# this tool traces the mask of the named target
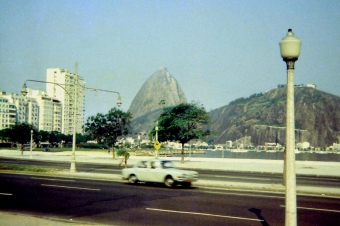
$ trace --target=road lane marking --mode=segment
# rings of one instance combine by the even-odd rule
[[[256,221],[265,221],[263,220],[251,218],[247,218],[231,216],[223,215],[212,214],[204,213],[192,212],[182,211],[170,210],[160,209],[150,208],[146,208],[146,210],[156,211],[165,212],[175,213],[186,214],[196,215],[209,216],[225,218],[237,219],[241,220]]]
[[[14,194],[6,193],[0,193],[0,195],[11,196]]]
[[[53,187],[62,188],[72,189],[87,190],[100,191],[101,189],[84,188],[80,187],[75,187],[65,186],[55,185],[41,184],[41,186]]]
[[[69,180],[63,179],[59,179],[45,178],[35,177],[31,177],[32,179],[43,180],[59,181],[66,182],[75,182],[75,180]]]
[[[278,196],[264,195],[247,194],[230,193],[226,192],[216,192],[204,191],[204,193],[215,194],[231,195],[239,196],[243,196],[258,197],[273,198],[283,199],[286,197],[282,196],[283,197]]]
[[[243,177],[229,176],[215,176],[213,177],[225,178],[229,178],[244,179],[259,180],[272,180],[270,179],[257,178]]]
[[[340,210],[323,209],[316,208],[302,207],[297,207],[297,209],[313,210],[317,211],[332,212],[340,213]],[[280,205],[280,207],[285,207],[284,205]]]

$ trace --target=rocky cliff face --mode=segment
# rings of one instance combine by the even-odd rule
[[[181,103],[185,103],[187,101],[183,91],[181,90],[180,86],[174,77],[162,66],[161,68],[148,78],[139,91],[133,100],[128,111],[132,113],[133,119],[132,125],[134,129],[134,131],[138,133],[143,131],[147,133],[154,125],[154,121],[158,118],[161,113],[163,108],[170,106],[175,106]]]
[[[228,105],[212,111],[210,113],[212,123],[209,127],[209,129],[218,133],[214,143],[223,143],[228,140],[235,140],[250,136],[251,142],[255,145],[264,145],[265,142],[277,142],[281,144],[285,144],[286,100],[286,88],[276,88],[264,94],[255,94],[247,98],[241,98],[234,101]],[[315,89],[304,87],[295,87],[295,128],[296,142],[309,142],[312,146],[320,147],[330,145],[337,141],[340,134],[340,97],[335,96]]]

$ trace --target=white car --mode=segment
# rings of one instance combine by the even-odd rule
[[[122,175],[123,179],[127,179],[129,183],[147,182],[164,183],[168,187],[173,187],[178,184],[189,187],[191,186],[191,182],[197,181],[198,177],[198,172],[194,171],[183,170],[175,168],[173,162],[169,160],[153,159],[147,160],[142,160],[138,162],[131,168],[124,168],[122,171]]]

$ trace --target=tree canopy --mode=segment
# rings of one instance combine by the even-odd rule
[[[47,141],[54,146],[56,146],[62,142],[65,143],[72,143],[72,135],[68,134],[68,135],[63,134],[57,131],[51,131],[37,130],[32,124],[24,123],[18,123],[6,129],[0,130],[0,140],[3,140],[15,143],[24,144],[30,142],[30,131],[33,130],[33,139],[36,144],[40,144],[38,143]],[[86,142],[87,137],[81,134],[77,134],[77,143]]]
[[[188,142],[193,139],[199,139],[207,136],[210,134],[209,130],[203,132],[202,126],[209,123],[209,115],[203,106],[195,102],[190,103],[183,103],[178,105],[174,107],[167,107],[163,109],[163,111],[158,120],[158,141],[176,141],[182,144],[182,157],[181,162],[184,163],[184,144]],[[156,132],[154,127],[149,135],[154,137]]]
[[[131,128],[130,125],[132,117],[130,112],[124,112],[121,110],[116,108],[112,108],[107,114],[103,114],[99,113],[97,115],[89,117],[85,125],[85,131],[90,137],[92,139],[96,140],[100,142],[102,140],[110,146],[112,146],[113,152],[113,158],[115,158],[114,145],[116,143],[119,136],[126,135],[130,132]]]
[[[16,143],[23,144],[30,142],[31,132],[32,129],[33,131],[33,135],[37,133],[37,129],[32,125],[27,123],[18,123],[14,125],[13,125],[8,129],[6,130],[7,136],[8,139],[9,137],[9,140]]]

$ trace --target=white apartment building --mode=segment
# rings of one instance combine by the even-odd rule
[[[308,149],[310,147],[310,143],[308,142],[300,142],[302,143],[297,143],[296,146],[296,148],[304,150],[304,149]]]
[[[333,143],[333,150],[336,151],[340,151],[340,144],[338,143]]]
[[[32,125],[39,130],[50,131],[56,131],[61,132],[62,114],[62,105],[60,101],[54,98],[47,96],[46,92],[38,90],[27,89],[28,93],[26,97],[22,97],[21,95],[3,92],[0,92],[0,130],[3,129],[8,128],[16,123],[27,123]]]
[[[7,99],[1,96],[0,97],[0,130],[8,128],[16,123],[16,109],[15,105],[11,104]]]
[[[230,139],[229,141],[226,141],[226,148],[232,148],[233,143]]]
[[[62,105],[60,101],[56,98],[55,98],[48,96],[46,92],[39,90],[27,89],[28,92],[27,97],[30,98],[35,99],[39,107],[39,124],[38,128],[39,130],[50,131],[55,131],[62,132]]]
[[[84,108],[85,98],[84,100],[85,83],[84,79],[74,73],[72,73],[65,69],[57,68],[51,68],[47,70],[46,83],[46,91],[49,96],[57,99],[61,101],[62,107],[62,115],[61,132],[65,134],[73,134],[74,116],[75,111],[77,118],[77,127],[76,129],[77,133],[82,133],[83,131],[82,127],[84,123]],[[77,93],[77,100],[75,104],[75,99]]]
[[[11,113],[9,117],[11,118],[9,126],[15,124],[15,122],[22,123],[28,123],[33,125],[34,127],[39,128],[39,107],[37,101],[33,98],[27,97],[23,97],[20,95],[10,93],[6,94],[6,92],[0,92],[0,97],[1,97],[7,100],[12,106],[9,111]],[[6,111],[5,106],[0,107],[1,111]]]

